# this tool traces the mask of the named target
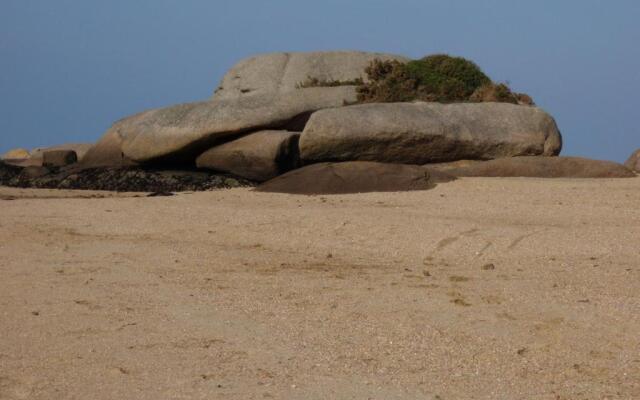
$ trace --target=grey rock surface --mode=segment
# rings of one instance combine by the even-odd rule
[[[194,158],[221,140],[252,131],[267,129],[301,129],[309,113],[320,109],[343,106],[342,99],[336,97],[331,88],[316,87],[292,91],[285,96],[261,94],[232,99],[183,104],[165,108],[147,111],[119,121],[108,131],[107,135],[118,135],[123,153],[127,158],[139,162],[145,162],[164,157],[180,156]],[[355,100],[345,93],[345,97]]]
[[[536,155],[553,156],[559,154],[562,144],[562,139],[554,119],[540,108],[502,103],[464,103],[448,104],[416,102],[410,103],[365,104],[318,111],[311,116],[300,138],[301,159],[308,162],[331,161],[348,161],[357,160],[417,164],[451,161],[463,159],[490,159],[526,155]]]
[[[382,53],[377,53],[353,51],[329,51],[327,52],[297,52],[264,54],[245,59],[239,62],[226,73],[221,82],[220,86],[214,95],[213,99],[236,98],[258,93],[278,93],[292,91],[297,89],[311,78],[323,82],[337,81],[347,82],[359,79],[367,80],[365,69],[373,59],[388,60],[409,61],[406,57]],[[330,89],[339,99],[346,91],[335,87]],[[355,86],[347,86],[347,93],[348,97],[355,97]],[[346,96],[340,100],[348,100]]]

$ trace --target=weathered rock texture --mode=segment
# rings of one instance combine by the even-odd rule
[[[216,146],[205,152],[196,159],[197,168],[206,168],[230,173],[248,179],[260,182],[268,180],[297,167],[299,159],[298,148],[299,133],[295,132],[267,130],[256,132],[232,141]]]
[[[365,104],[320,111],[312,115],[301,136],[300,143],[301,158],[306,161],[337,161],[364,160],[418,164],[466,159],[488,159],[526,155],[557,155],[561,149],[561,135],[552,117],[539,108],[501,103],[489,103],[471,104],[467,103],[447,104],[418,102],[407,103]]]
[[[231,68],[225,75],[213,98],[214,100],[243,97],[256,94],[268,94],[292,91],[300,88],[311,80],[330,83],[345,83],[352,82],[357,79],[367,80],[365,69],[373,59],[407,61],[405,57],[396,55],[351,51],[334,51],[330,52],[306,52],[276,53],[260,55],[243,60]],[[344,87],[333,87],[328,91],[333,93],[339,101],[352,101],[355,96],[355,85]]]
[[[640,173],[640,148],[633,153],[625,163],[625,166],[630,169],[636,172]]]
[[[199,154],[208,149],[220,141],[253,131],[275,128],[281,128],[294,130],[301,129],[310,113],[319,109],[342,106],[342,100],[337,100],[329,88],[317,87],[293,91],[286,96],[256,95],[233,99],[183,104],[165,108],[147,111],[118,121],[103,137],[104,146],[108,150],[98,152],[116,155],[119,151],[128,159],[138,162],[148,162],[163,158],[194,159]],[[112,157],[95,157],[92,153],[90,158],[104,160]],[[347,88],[337,88],[343,90]]]
[[[431,172],[442,171],[458,177],[529,177],[552,178],[622,178],[636,176],[633,172],[623,165],[613,162],[596,160],[574,157],[514,157],[483,161],[466,160],[448,163],[425,165]]]
[[[432,189],[435,185],[430,178],[429,172],[421,166],[357,161],[355,162],[331,163],[322,163],[310,165],[287,173],[262,184],[257,187],[258,191],[309,195],[316,194],[340,194],[370,192],[379,192],[421,190]]]

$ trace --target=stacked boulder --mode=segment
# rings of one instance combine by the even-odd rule
[[[405,103],[364,104],[319,111],[312,115],[300,138],[301,157],[307,161],[337,160],[342,161],[360,160],[414,164],[423,164],[464,159],[489,159],[518,156],[557,156],[561,149],[561,136],[552,117],[536,107],[521,106],[505,103],[461,103],[449,104],[417,102]]]
[[[590,168],[590,160],[579,161],[580,167],[561,167],[557,165],[577,165],[575,160],[547,162],[561,152],[562,138],[554,119],[541,109],[533,106],[504,103],[451,103],[417,102],[357,104],[357,85],[368,80],[365,69],[375,60],[405,63],[408,58],[389,54],[357,52],[314,52],[310,53],[277,53],[252,57],[237,64],[224,76],[219,87],[208,101],[177,105],[143,112],[116,122],[79,162],[82,167],[115,167],[137,165],[183,165],[229,173],[258,182],[264,182],[285,174],[278,184],[264,185],[264,190],[287,191],[286,181],[319,186],[305,190],[310,193],[322,192],[322,184],[331,192],[385,190],[405,190],[431,187],[433,173],[441,173],[446,167],[428,168],[423,165],[470,160],[508,159],[522,167],[511,168],[508,173],[516,176],[521,169],[526,176],[558,176],[557,169],[566,171],[560,176],[627,176],[631,171],[616,166],[611,173],[606,171],[608,164]],[[447,168],[453,176],[480,175],[463,168]],[[492,171],[505,170],[505,165],[485,164]]]
[[[365,67],[375,59],[405,61],[404,57],[375,53],[351,52],[319,52],[315,53],[278,53],[254,57],[240,62],[225,75],[220,86],[209,101],[177,105],[167,108],[147,111],[116,122],[85,159],[84,164],[88,166],[100,166],[145,163],[161,163],[167,160],[189,163],[209,149],[260,131],[269,131],[277,135],[277,131],[288,132],[302,131],[311,113],[322,109],[339,107],[356,101],[356,81],[363,78]],[[338,82],[336,86],[304,85],[312,79],[322,82]],[[255,156],[262,147],[258,147],[251,152]],[[251,157],[247,154],[246,160],[250,161]]]
[[[196,160],[197,167],[229,172],[235,175],[259,182],[267,181],[299,166],[298,144],[300,133],[281,130],[272,131],[266,130],[249,134],[240,138],[211,148],[200,155]]]

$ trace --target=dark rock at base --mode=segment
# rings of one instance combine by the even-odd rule
[[[130,192],[153,192],[162,193],[186,191],[202,191],[223,188],[254,186],[254,182],[224,174],[203,171],[181,170],[159,170],[131,167],[109,168],[76,168],[41,170],[37,173],[26,169],[0,163],[0,185],[27,188],[99,190]]]
[[[42,166],[27,166],[21,171],[20,176],[23,179],[28,179],[39,178],[47,175],[51,173],[52,171],[50,168]]]
[[[5,162],[0,160],[0,184],[5,184],[2,182],[8,182],[13,180],[17,178],[22,172],[24,168],[19,167]]]
[[[430,164],[424,166],[433,172],[439,171],[460,177],[528,177],[551,178],[622,178],[636,176],[633,172],[624,166],[614,162],[597,160],[575,157],[541,157],[532,156],[528,157],[516,157],[482,161],[464,160],[450,163]]]
[[[435,186],[428,171],[423,167],[414,165],[394,164],[360,161],[353,162],[329,163],[314,164],[292,171],[259,185],[257,191],[308,195],[319,194],[338,194],[422,190],[431,189]]]
[[[46,167],[62,167],[76,163],[78,159],[76,152],[72,150],[51,150],[43,152],[42,157],[42,165]]]

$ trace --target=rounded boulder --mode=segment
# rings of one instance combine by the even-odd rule
[[[226,172],[254,181],[261,182],[269,180],[298,166],[299,157],[298,152],[298,146],[299,132],[265,130],[253,133],[212,148],[200,155],[196,160],[197,167]]]

